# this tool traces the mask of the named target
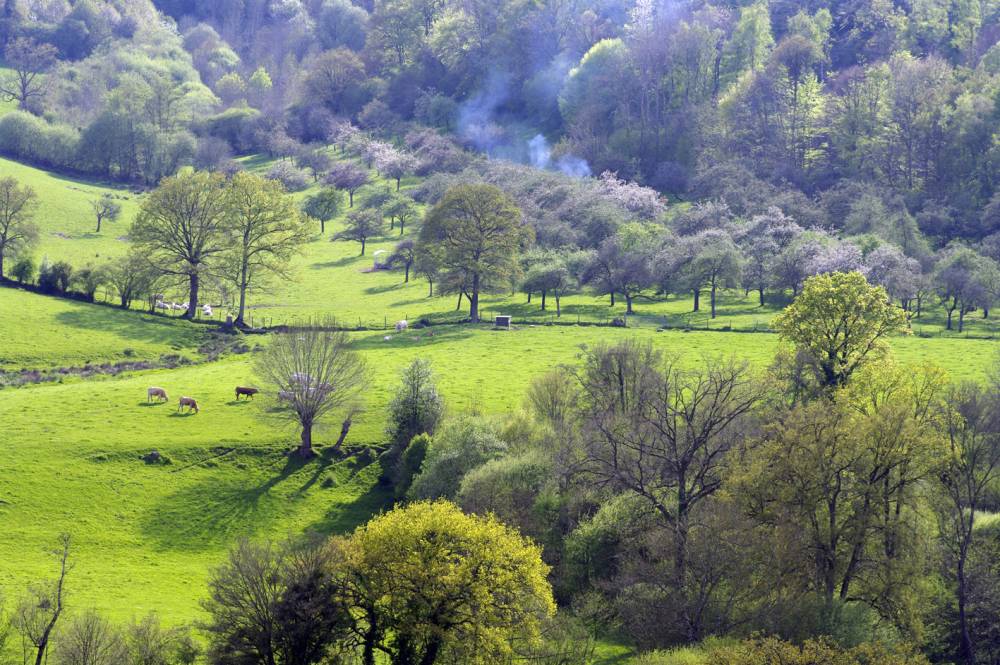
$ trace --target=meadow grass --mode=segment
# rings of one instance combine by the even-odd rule
[[[295,444],[296,431],[273,411],[274,399],[267,394],[250,403],[234,401],[234,386],[255,382],[253,352],[175,369],[0,391],[0,422],[4,436],[4,455],[0,457],[0,514],[7,536],[0,543],[0,560],[19,563],[0,570],[0,588],[15,597],[24,584],[50,570],[54,560],[47,554],[60,531],[74,534],[76,566],[71,582],[73,607],[95,607],[120,619],[155,608],[172,624],[197,618],[208,572],[238,537],[280,537],[314,529],[325,533],[346,532],[386,505],[388,497],[376,486],[377,466],[323,457],[305,465],[283,455]],[[402,367],[417,357],[430,360],[450,412],[507,413],[521,408],[525,388],[534,377],[559,364],[576,363],[581,347],[631,338],[647,341],[691,364],[706,357],[735,354],[761,369],[772,359],[778,339],[774,334],[664,331],[567,326],[520,326],[511,331],[495,331],[486,326],[443,326],[388,335],[372,332],[352,334],[353,346],[368,360],[372,383],[364,395],[366,411],[351,431],[348,443],[361,448],[384,443],[385,410]],[[955,377],[981,377],[981,360],[991,357],[992,345],[986,341],[905,338],[893,342],[901,362],[919,363],[947,349]],[[203,412],[192,416],[176,415],[176,400],[181,394],[197,397]],[[172,397],[169,404],[147,405],[146,387],[163,386]],[[170,465],[146,464],[139,457],[155,449],[170,459]],[[332,418],[318,434],[318,442],[331,442],[340,425]],[[91,309],[94,317],[133,316],[93,305],[66,304]],[[247,337],[250,348],[266,343],[267,337]],[[111,337],[100,343],[116,350],[121,338]]]
[[[298,433],[273,410],[275,400],[267,394],[250,403],[234,401],[234,386],[255,383],[252,352],[175,368],[0,390],[0,515],[7,537],[0,539],[0,560],[17,564],[0,567],[0,592],[15,598],[28,582],[51,574],[56,562],[51,552],[61,531],[73,534],[75,566],[70,578],[71,611],[94,607],[122,621],[155,609],[171,625],[197,620],[209,571],[240,536],[280,538],[308,531],[346,533],[391,503],[388,494],[377,485],[378,465],[368,454],[341,460],[325,454],[307,464],[286,457]],[[353,345],[370,363],[371,383],[364,396],[366,409],[352,430],[347,443],[358,450],[385,443],[385,412],[402,368],[416,357],[431,361],[450,413],[506,414],[521,408],[529,381],[556,365],[577,363],[581,348],[633,338],[648,342],[692,365],[707,357],[736,356],[760,371],[772,361],[780,340],[772,333],[723,330],[765,330],[784,302],[759,308],[754,295],[729,290],[720,295],[719,319],[709,320],[707,310],[692,314],[690,297],[639,299],[628,329],[555,324],[553,299],[546,313],[522,294],[495,294],[484,297],[483,312],[513,314],[518,323],[512,331],[493,331],[489,325],[438,325],[400,334],[382,330],[352,333]],[[197,361],[207,328],[176,320],[0,288],[0,370],[70,366],[181,353]],[[254,323],[294,323],[335,315],[344,324],[379,328],[401,318],[446,322],[464,319],[467,309],[456,311],[454,297],[428,297],[426,281],[415,277],[404,284],[401,272],[371,271],[374,251],[391,249],[398,237],[387,237],[370,244],[368,255],[360,258],[357,243],[328,240],[343,224],[337,219],[296,258],[296,279],[250,293]],[[99,235],[92,233],[88,201],[104,190],[100,184],[65,178],[0,159],[0,175],[14,174],[38,189],[42,204],[38,220],[44,234],[38,255],[82,265],[124,252],[128,245],[120,240],[137,208],[137,198],[128,199],[123,219]],[[904,365],[941,365],[955,379],[983,379],[998,348],[992,340],[939,335],[941,311],[935,310],[914,327],[919,334],[892,339],[894,354]],[[607,298],[576,294],[564,299],[561,323],[602,321],[625,312],[622,302],[610,309]],[[627,647],[601,642],[596,661],[623,664],[631,653]],[[203,412],[193,416],[176,415],[176,400],[181,394],[197,397]],[[147,405],[146,387],[163,386],[172,398],[167,405]],[[316,433],[320,447],[336,438],[340,423],[333,417]],[[971,321],[972,334],[992,334],[994,322]],[[268,336],[246,335],[243,340],[251,350],[268,344]],[[171,463],[147,464],[140,457],[156,449]],[[267,169],[268,159],[246,160],[252,170]]]
[[[0,158],[0,177],[12,176],[22,184],[31,186],[38,196],[38,209],[35,220],[41,231],[36,254],[39,259],[46,258],[50,261],[67,260],[78,269],[88,264],[98,265],[113,257],[125,253],[128,244],[123,240],[138,209],[138,195],[123,187],[87,179],[63,175],[29,166],[9,159]],[[90,203],[106,193],[113,195],[122,208],[122,214],[118,222],[105,222],[99,234],[95,232],[96,222]]]
[[[343,227],[344,213],[327,224],[327,234],[319,235],[318,223],[314,238],[293,261],[292,279],[258,284],[249,293],[249,312],[256,324],[292,323],[334,315],[350,326],[379,327],[403,318],[414,320],[425,318],[437,322],[459,321],[467,317],[467,303],[456,310],[456,296],[430,297],[427,281],[412,274],[407,284],[402,271],[373,271],[377,251],[383,260],[401,238],[415,239],[418,226],[411,223],[402,237],[396,230],[370,242],[363,257],[358,243],[332,239]],[[66,177],[0,158],[0,175],[12,175],[37,189],[41,203],[37,222],[43,232],[36,256],[50,260],[67,260],[77,267],[99,263],[127,251],[126,235],[138,209],[141,195],[94,181]],[[703,294],[701,311],[692,312],[692,298],[688,294],[636,298],[633,324],[676,328],[766,330],[777,313],[789,302],[789,294],[768,294],[768,305],[760,307],[756,294],[729,289],[719,293],[717,318],[711,319],[707,294]],[[930,302],[913,322],[914,332],[933,337],[1000,336],[1000,318],[983,319],[977,312],[967,316],[965,334],[944,331],[946,313],[937,302]],[[484,315],[511,314],[517,320],[556,321],[555,302],[550,295],[547,311],[541,311],[538,293],[529,304],[524,294],[484,294],[480,305]],[[562,298],[562,321],[604,322],[624,315],[626,305],[620,300],[612,309],[608,298],[581,292]],[[122,218],[95,234],[90,201],[106,191],[115,194],[123,205]],[[263,173],[274,163],[260,154],[241,159],[248,171]],[[227,306],[220,295],[206,287],[203,297],[213,304]],[[394,187],[394,183],[377,177],[372,171],[373,187]],[[293,195],[299,202],[319,188],[315,183],[306,190]],[[186,292],[180,289],[167,295],[180,303],[186,299]],[[413,177],[403,180],[404,191],[420,183]],[[364,189],[356,197],[357,206],[364,197]]]
[[[207,329],[175,320],[35,294],[14,288],[0,287],[0,370],[37,369],[136,360],[155,360],[166,354],[181,354],[190,356],[205,335]]]

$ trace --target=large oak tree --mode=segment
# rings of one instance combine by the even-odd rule
[[[466,276],[462,283],[467,283],[470,306],[470,320],[479,322],[479,297],[482,289],[508,284],[519,268],[517,259],[521,250],[533,240],[533,230],[523,223],[521,212],[511,198],[495,186],[484,184],[458,185],[448,191],[440,202],[428,213],[420,235],[420,244],[441,250],[432,253],[440,257],[443,271]]]
[[[202,172],[187,172],[166,179],[146,197],[130,232],[130,236],[141,252],[145,254],[158,271],[164,274],[185,276],[189,283],[189,300],[185,318],[193,319],[197,311],[200,282],[210,263],[228,248],[225,231],[229,215],[229,208],[225,178],[221,174]]]

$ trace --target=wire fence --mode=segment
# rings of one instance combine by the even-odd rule
[[[717,318],[692,321],[678,320],[678,316],[642,313],[627,315],[610,312],[604,315],[568,310],[557,314],[554,310],[525,312],[522,305],[510,310],[485,309],[480,312],[480,324],[492,324],[497,316],[510,317],[511,327],[552,326],[590,326],[620,328],[654,328],[658,330],[748,333],[775,333],[768,320],[755,319],[749,322],[743,316],[733,317],[721,313]],[[468,318],[462,310],[411,319],[407,312],[384,313],[380,316],[342,317],[332,320],[316,314],[296,316],[272,315],[256,310],[247,310],[244,324],[251,329],[263,332],[328,323],[331,328],[352,331],[395,331],[397,322],[407,321],[408,326],[424,327],[468,323]],[[1000,340],[1000,329],[949,330],[937,321],[925,324],[913,320],[909,332],[919,338],[955,338],[979,340]],[[195,322],[227,325],[237,308],[235,302],[224,303],[210,303],[212,314],[207,316],[201,307],[195,313]],[[148,300],[142,299],[133,304],[132,309],[168,318],[183,318],[187,309],[150,309]],[[95,294],[94,302],[101,305],[119,307],[121,302],[112,288],[104,287]],[[47,294],[77,300],[86,300],[79,294],[59,294]],[[34,288],[21,285],[22,289],[41,292]],[[138,302],[146,303],[144,307],[135,307]]]

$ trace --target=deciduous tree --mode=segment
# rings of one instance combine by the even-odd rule
[[[302,207],[303,211],[311,217],[320,221],[321,225],[321,233],[325,233],[325,224],[338,215],[342,208],[344,196],[343,192],[333,187],[324,187],[318,192],[306,198]]]
[[[230,262],[233,268],[233,277],[239,293],[239,307],[235,324],[243,325],[247,302],[247,294],[252,282],[270,275],[288,277],[291,258],[300,251],[302,246],[310,237],[305,217],[280,183],[248,173],[237,173],[226,185],[227,206],[225,230],[230,248]]]
[[[543,621],[554,614],[555,607],[540,549],[515,531],[490,517],[468,516],[450,502],[412,503],[375,518],[351,535],[342,585],[346,603],[356,609],[354,629],[364,665],[374,665],[378,651],[384,654],[392,665],[433,665],[446,662],[483,663],[504,661],[514,655],[514,644],[538,644]]]
[[[827,387],[837,387],[845,385],[855,371],[869,361],[879,358],[887,349],[886,338],[906,331],[906,317],[902,309],[890,302],[884,288],[869,285],[864,276],[857,272],[820,275],[807,279],[802,293],[775,321],[775,327],[784,340],[791,342],[799,351],[807,354],[818,366],[820,382]]]
[[[0,280],[4,280],[4,260],[32,244],[37,239],[38,231],[32,220],[37,209],[37,195],[30,186],[22,185],[13,177],[0,178]]]
[[[299,455],[308,458],[313,456],[312,434],[314,426],[325,416],[341,408],[353,408],[354,404],[368,384],[369,379],[366,362],[350,348],[350,339],[346,332],[335,329],[335,322],[328,321],[323,324],[313,324],[277,335],[255,363],[257,374],[274,388],[282,411],[298,423],[301,429]]]
[[[202,276],[214,261],[228,249],[226,230],[229,208],[225,178],[222,174],[202,172],[188,172],[167,178],[144,198],[141,208],[129,234],[138,249],[160,273],[187,277],[189,287],[188,308],[184,318],[193,319],[198,311],[199,290]]]
[[[496,187],[489,185],[459,185],[448,191],[440,202],[428,213],[420,233],[420,244],[437,251],[443,269],[453,273],[463,273],[468,279],[468,294],[470,305],[470,320],[479,322],[479,300],[482,289],[508,284],[518,268],[517,258],[520,251],[533,240],[533,233],[530,227],[524,224],[521,213],[512,199]]]

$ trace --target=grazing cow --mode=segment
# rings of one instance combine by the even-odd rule
[[[211,306],[207,304],[205,304],[202,308],[202,312],[204,316],[210,317],[213,315],[213,311]]]
[[[178,411],[182,411],[184,407],[188,407],[190,411],[196,413],[200,412],[197,402],[194,398],[186,397],[182,396],[179,401]]]
[[[166,392],[163,388],[155,387],[150,387],[147,391],[147,402],[151,402],[153,398],[157,398],[158,401],[164,402],[168,401],[168,396]]]
[[[259,388],[236,386],[235,391],[236,398],[238,401],[241,396],[245,396],[249,399],[253,399],[255,395],[259,392]]]
[[[401,320],[395,323],[395,329],[397,333],[402,332],[408,329],[408,320]]]

